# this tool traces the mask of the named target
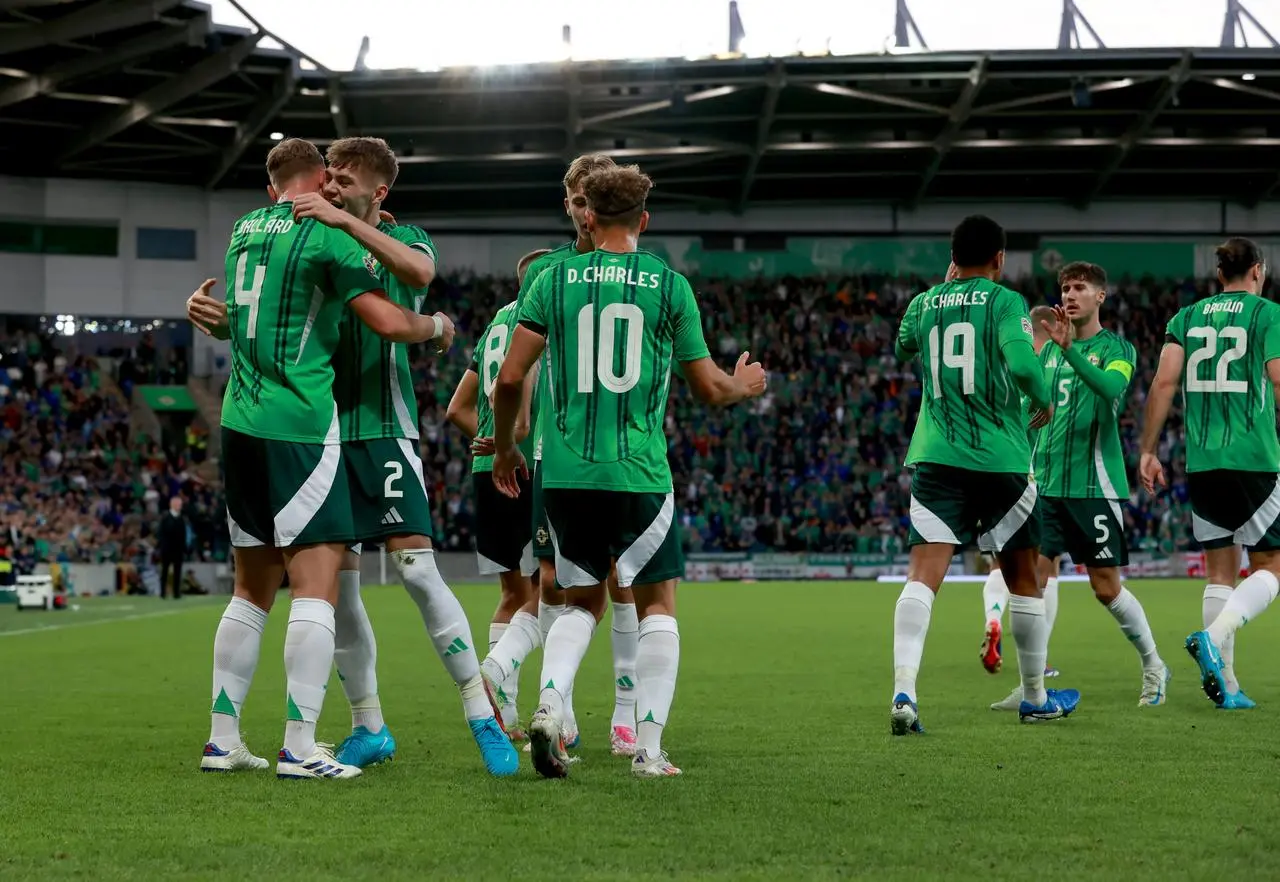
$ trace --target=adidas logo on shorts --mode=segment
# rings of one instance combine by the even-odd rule
[[[388,525],[403,524],[405,521],[394,506],[381,519],[381,525]]]
[[[1114,555],[1109,548],[1102,548],[1097,555],[1097,559],[1102,560],[1114,560]]]

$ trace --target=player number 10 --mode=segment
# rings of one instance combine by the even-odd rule
[[[1230,364],[1246,355],[1247,333],[1245,328],[1230,326],[1219,329],[1204,326],[1192,328],[1187,331],[1188,338],[1202,338],[1205,344],[1190,356],[1186,365],[1186,391],[1201,393],[1244,393],[1248,391],[1247,380],[1228,380]],[[1220,343],[1230,344],[1217,362],[1212,379],[1203,379],[1199,376],[1201,363],[1216,358]]]
[[[595,346],[595,307],[590,303],[581,309],[577,316],[578,342],[577,392],[585,394],[593,393],[597,379],[604,388],[616,394],[627,393],[639,383],[641,369],[641,350],[643,339],[644,314],[638,305],[625,303],[610,303],[600,310],[599,319],[600,330],[599,345]],[[615,352],[617,341],[617,325],[620,321],[626,326],[626,348],[623,354],[623,370],[621,376],[614,372]]]
[[[933,398],[940,398],[942,394],[940,373],[942,367],[961,370],[961,387],[963,395],[972,395],[975,390],[975,329],[971,323],[961,322],[948,325],[943,332],[937,325],[930,329],[928,341]]]

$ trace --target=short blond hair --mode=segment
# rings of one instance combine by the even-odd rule
[[[533,262],[544,255],[550,253],[551,249],[544,248],[532,251],[520,258],[517,265],[517,279],[518,285],[522,285],[528,269]]]
[[[570,163],[563,180],[564,187],[568,190],[576,189],[590,174],[617,167],[615,161],[604,153],[590,153],[579,156]]]
[[[335,167],[348,167],[372,172],[389,187],[393,184],[398,174],[398,161],[393,151],[384,139],[372,137],[347,137],[336,140],[329,146],[326,156],[329,165]]]
[[[305,139],[291,138],[279,142],[267,155],[266,168],[269,179],[273,187],[280,191],[285,183],[305,172],[324,167],[324,160],[316,146]]]

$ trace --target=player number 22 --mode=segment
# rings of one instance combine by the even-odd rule
[[[1248,381],[1228,379],[1230,364],[1246,355],[1247,333],[1245,328],[1230,326],[1219,329],[1205,326],[1188,329],[1187,334],[1188,338],[1202,338],[1205,344],[1190,356],[1186,365],[1186,392],[1244,393],[1248,391]],[[1216,358],[1220,343],[1231,345],[1221,353],[1211,380],[1199,377],[1201,363]]]
[[[625,303],[612,303],[605,306],[599,313],[600,334],[597,348],[595,338],[595,311],[593,303],[581,308],[577,318],[578,340],[577,392],[587,394],[593,393],[596,379],[604,388],[616,394],[623,394],[634,388],[639,382],[641,371],[641,351],[644,326],[644,314],[638,305]],[[620,322],[626,327],[626,348],[623,354],[623,369],[620,375],[615,373],[614,368],[617,339],[617,327]]]
[[[247,252],[242,252],[237,263],[235,278],[234,302],[238,306],[247,306],[249,311],[247,322],[246,337],[251,340],[256,338],[256,328],[259,311],[259,301],[265,275],[265,266],[259,265],[255,266],[251,285],[246,286]]]
[[[959,370],[961,374],[961,389],[963,395],[972,395],[975,390],[975,329],[971,323],[961,322],[948,325],[943,332],[937,325],[930,329],[928,341],[933,398],[940,398],[942,394],[940,373],[942,367]]]

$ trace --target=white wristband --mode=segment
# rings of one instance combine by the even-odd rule
[[[431,338],[432,340],[437,339],[443,336],[445,328],[445,317],[443,313],[438,312],[432,315],[435,322],[435,331]]]

